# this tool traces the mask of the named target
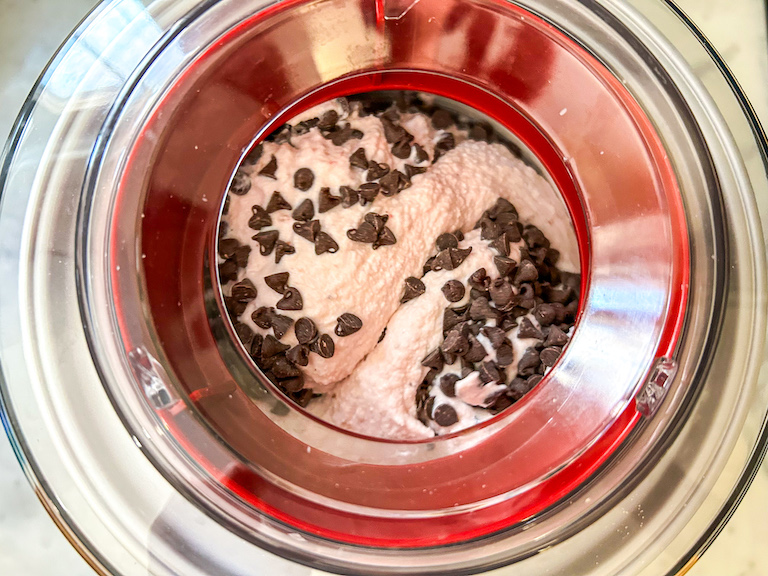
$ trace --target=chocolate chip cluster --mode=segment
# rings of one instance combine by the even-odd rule
[[[474,373],[479,375],[478,386],[501,383],[507,385],[503,391],[494,386],[492,393],[476,406],[496,413],[510,406],[540,381],[548,368],[554,365],[568,341],[578,310],[580,276],[557,269],[559,254],[536,226],[522,224],[513,205],[501,198],[493,207],[485,212],[474,228],[481,228],[481,236],[497,252],[493,259],[497,274],[491,274],[484,267],[474,271],[465,283],[452,278],[440,288],[448,304],[444,310],[442,326],[443,342],[423,359],[422,365],[429,369],[415,395],[419,419],[426,424],[431,420],[446,428],[458,422],[457,412],[450,403],[436,404],[435,385],[449,398],[457,398],[456,385]],[[425,263],[424,272],[455,268],[468,254],[459,248],[460,235],[446,232],[436,240],[437,253]],[[402,299],[405,303],[423,294],[426,288],[421,279],[413,277],[406,280]],[[518,339],[535,340],[517,361],[511,340],[513,336]],[[521,243],[519,261],[510,259],[510,243]],[[468,291],[468,302],[455,306],[450,305],[464,300]],[[490,348],[482,343],[480,335]]]

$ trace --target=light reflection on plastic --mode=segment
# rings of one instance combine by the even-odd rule
[[[145,6],[138,0],[123,0],[103,12],[89,26],[87,37],[81,37],[71,48],[48,82],[50,93],[62,100],[67,100],[77,93],[82,97],[121,87],[145,55],[162,35],[162,30],[146,10]]]

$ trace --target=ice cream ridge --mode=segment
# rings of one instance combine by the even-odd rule
[[[338,99],[307,111],[273,133],[246,158],[235,174],[225,201],[219,233],[218,264],[225,305],[240,341],[267,377],[296,403],[333,425],[362,434],[396,440],[418,440],[461,430],[487,419],[516,402],[551,369],[570,337],[577,312],[580,282],[576,241],[568,215],[553,186],[498,139],[490,124],[461,117],[417,95],[390,105],[377,101]]]

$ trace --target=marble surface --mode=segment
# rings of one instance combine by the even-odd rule
[[[94,0],[0,0],[0,142],[5,141],[16,115],[34,82],[58,46],[94,4]],[[0,576],[89,576],[94,572],[76,553],[46,514],[26,480],[4,435],[0,433]],[[680,4],[699,25],[720,51],[751,99],[764,124],[768,123],[768,45],[766,39],[765,3],[760,0],[679,0]],[[761,576],[768,573],[768,555],[764,549],[768,536],[768,465],[764,465],[742,504],[721,535],[706,554],[689,572],[689,576]]]

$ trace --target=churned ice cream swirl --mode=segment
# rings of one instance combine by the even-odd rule
[[[484,342],[485,353],[472,363],[460,354],[440,351],[447,334],[441,321],[446,308],[474,305],[483,287],[469,288],[470,277],[481,268],[487,272],[486,284],[504,279],[506,295],[522,300],[531,285],[530,310],[508,303],[507,316],[525,317],[540,330],[556,323],[564,328],[573,311],[563,312],[573,293],[558,304],[560,317],[540,323],[532,308],[543,303],[541,282],[520,278],[519,270],[545,270],[547,290],[562,284],[556,266],[573,272],[578,269],[573,230],[549,183],[504,146],[470,139],[445,111],[437,110],[431,117],[419,112],[398,112],[394,107],[374,115],[338,101],[303,114],[257,148],[236,174],[229,192],[219,240],[220,270],[225,300],[240,338],[269,378],[303,405],[316,393],[327,393],[310,408],[333,423],[362,433],[400,439],[423,438],[465,427],[491,415],[488,409],[506,393],[513,379],[508,367],[521,361],[520,345],[511,341],[499,351],[510,356],[501,373],[493,372],[499,350],[480,329],[500,323],[502,317],[468,320],[454,340]],[[436,246],[436,239],[455,232],[456,244],[448,246]],[[434,352],[448,357],[431,366],[424,356]],[[519,328],[517,323],[505,327],[503,339]],[[454,387],[438,385],[451,373]],[[493,381],[482,369],[484,361],[491,366]],[[497,258],[503,258],[507,276],[500,273]],[[485,300],[491,309],[495,305],[488,291]]]

